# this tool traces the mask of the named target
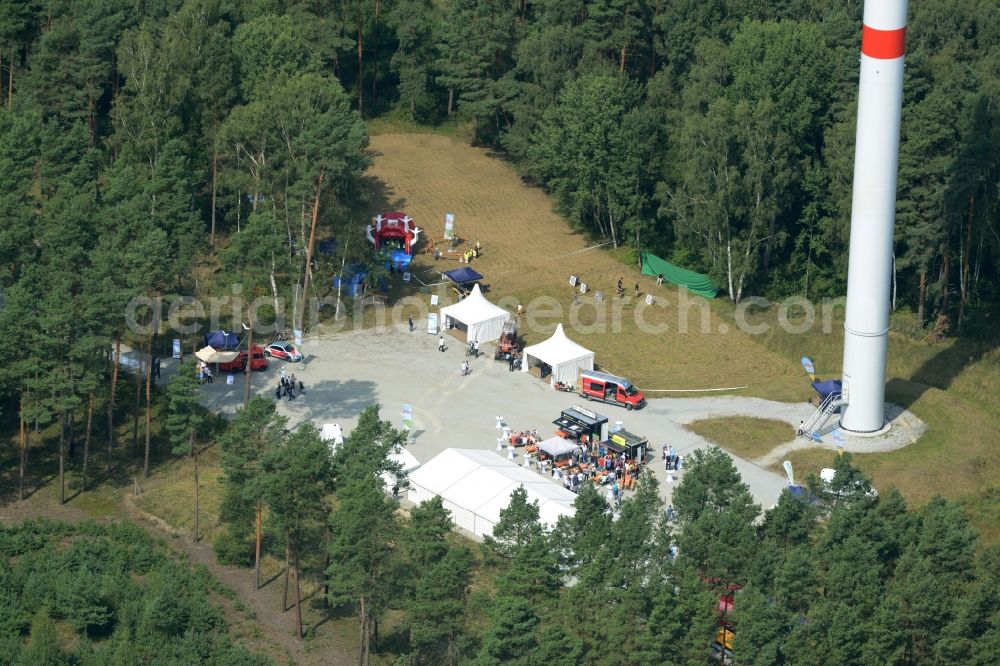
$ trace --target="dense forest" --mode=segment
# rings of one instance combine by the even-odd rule
[[[229,641],[224,615],[209,602],[210,590],[218,587],[204,571],[170,559],[164,547],[154,544],[141,528],[129,524],[105,525],[89,522],[72,525],[46,521],[29,521],[13,527],[0,526],[0,663],[18,666],[102,665],[147,663],[164,665],[265,666],[273,662]]]
[[[17,280],[43,247],[37,227],[76,196],[108,225],[144,198],[169,199],[147,209],[168,240],[142,239],[158,249],[166,284],[188,276],[193,257],[216,244],[216,234],[242,231],[290,245],[288,254],[247,242],[236,243],[230,252],[271,266],[259,288],[274,291],[308,280],[293,253],[307,249],[311,217],[325,224],[348,220],[358,199],[364,131],[357,119],[390,115],[433,126],[452,117],[473,122],[475,140],[499,150],[550,192],[572,224],[614,241],[649,249],[712,275],[735,302],[747,294],[839,296],[845,289],[861,3],[826,0],[686,0],[529,3],[486,0],[352,2],[34,0],[6,2],[0,15],[0,130],[4,139],[4,232],[0,240],[4,287]],[[992,2],[929,0],[910,7],[900,170],[894,303],[946,332],[972,329],[998,301],[1000,141],[1000,22]]]
[[[614,508],[588,483],[576,498],[576,514],[549,529],[540,524],[538,505],[516,491],[491,536],[479,547],[453,534],[450,516],[438,498],[403,513],[387,487],[401,472],[390,456],[407,438],[380,417],[377,405],[364,410],[355,429],[333,453],[310,423],[289,431],[274,402],[257,397],[235,416],[221,437],[224,500],[214,547],[220,561],[246,567],[245,576],[261,587],[259,560],[269,554],[284,559],[284,598],[274,614],[296,612],[300,635],[329,629],[302,622],[303,584],[318,592],[328,617],[355,616],[359,630],[357,664],[369,664],[373,655],[398,655],[397,665],[540,666],[706,664],[725,628],[735,664],[993,664],[1000,647],[1000,612],[996,605],[1000,549],[980,547],[959,504],[936,498],[914,512],[894,490],[879,498],[846,454],[835,458],[832,485],[810,477],[802,494],[783,493],[777,504],[762,513],[727,454],[713,447],[689,454],[671,506],[664,507],[653,474],[641,473],[637,491]],[[263,664],[269,662],[230,641],[223,616],[208,600],[217,586],[203,570],[186,568],[133,524],[27,522],[0,529],[0,663],[33,666],[68,664]],[[182,374],[170,381],[171,416],[175,415],[191,379]],[[199,423],[171,421],[178,441],[199,432]]]
[[[66,452],[81,444],[82,492],[132,455],[151,471],[152,372],[120,373],[122,345],[155,350],[157,317],[190,294],[293,299],[295,324],[330,272],[318,241],[335,237],[346,259],[363,257],[360,220],[367,206],[367,121],[379,119],[393,126],[463,127],[548,192],[571,225],[615,244],[649,251],[713,276],[734,303],[749,295],[840,296],[845,287],[862,2],[850,0],[714,0],[506,2],[483,0],[288,1],[270,0],[3,0],[0,4],[0,336],[10,347],[0,368],[0,425],[18,432],[17,470],[0,496],[23,499],[31,445],[41,427],[57,428],[59,501],[63,501]],[[732,619],[738,663],[994,663],[1000,651],[996,550],[981,550],[957,506],[938,499],[911,513],[896,493],[875,500],[850,492],[866,483],[840,458],[846,494],[805,503],[787,496],[763,517],[725,457],[709,451],[693,458],[668,519],[649,482],[612,519],[600,496],[583,492],[575,519],[546,535],[525,502],[515,502],[483,562],[449,538],[446,512],[430,504],[402,522],[394,501],[375,489],[399,436],[371,409],[334,459],[309,427],[291,433],[248,391],[245,409],[221,437],[227,481],[226,534],[216,545],[223,560],[252,565],[257,544],[287,561],[296,592],[300,568],[324,581],[329,604],[357,610],[363,658],[379,648],[379,624],[389,612],[403,613],[407,664],[703,663],[717,630],[719,598],[738,585]],[[923,0],[910,6],[892,302],[939,336],[988,334],[1000,301],[1000,14],[989,0]],[[0,531],[0,663],[103,663],[150,660],[147,639],[208,663],[248,663],[250,657],[230,646],[192,577],[151,556],[123,555],[142,539],[97,528],[34,525]],[[182,372],[161,402],[174,455],[196,456],[211,424],[194,405],[192,377]],[[486,567],[496,592],[470,592],[476,567]],[[93,577],[69,575],[88,561]],[[72,647],[53,639],[72,629]]]
[[[894,490],[879,498],[846,455],[836,457],[834,482],[829,486],[811,478],[803,495],[783,493],[777,505],[762,513],[727,454],[716,448],[702,449],[685,458],[685,473],[665,508],[654,475],[642,473],[636,492],[614,509],[592,484],[585,484],[575,501],[576,513],[550,530],[540,525],[538,505],[516,490],[493,533],[480,548],[453,536],[451,518],[438,497],[410,510],[405,518],[386,487],[400,470],[388,457],[407,437],[379,417],[377,405],[366,410],[345,443],[332,453],[309,423],[288,434],[273,402],[257,397],[234,419],[223,441],[225,529],[214,544],[220,559],[249,567],[260,560],[256,543],[286,559],[286,589],[298,610],[299,576],[323,589],[334,613],[355,613],[361,631],[359,664],[387,644],[404,653],[396,663],[418,665],[536,666],[706,664],[723,625],[732,631],[732,657],[740,664],[993,664],[1000,648],[1000,612],[995,605],[1000,548],[980,548],[959,504],[936,498],[914,512]]]

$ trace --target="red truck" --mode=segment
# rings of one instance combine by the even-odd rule
[[[237,357],[232,361],[217,364],[219,372],[245,372],[248,355],[247,351],[241,351]],[[255,344],[252,349],[252,354],[251,371],[258,371],[267,369],[268,365],[268,361],[264,354],[263,348]]]
[[[628,410],[639,409],[647,404],[643,392],[634,387],[627,379],[606,373],[591,371],[585,371],[580,376],[581,386],[580,395],[589,400],[595,400],[625,406]]]

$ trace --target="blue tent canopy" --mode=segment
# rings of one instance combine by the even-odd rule
[[[221,330],[206,334],[205,339],[206,346],[210,346],[219,351],[234,350],[238,348],[240,340],[236,333]]]
[[[818,380],[812,382],[812,386],[817,392],[824,399],[831,394],[842,392],[842,382],[839,380]]]
[[[483,279],[482,275],[467,266],[443,273],[444,277],[445,276],[454,282],[459,284],[477,281]]]

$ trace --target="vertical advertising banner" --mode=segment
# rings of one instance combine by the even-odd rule
[[[445,225],[444,238],[449,241],[454,235],[454,215],[451,213],[447,213],[445,216]]]
[[[181,359],[181,341],[178,337],[172,340],[172,359]]]
[[[412,430],[412,404],[403,404],[403,421],[404,427],[408,430]]]

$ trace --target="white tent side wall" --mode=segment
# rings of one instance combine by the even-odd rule
[[[496,523],[492,520],[476,513],[475,520],[475,526],[473,533],[480,537],[492,536]]]
[[[410,487],[408,493],[408,499],[415,504],[420,504],[431,499],[436,496],[437,493],[411,478],[410,481]]]
[[[482,342],[486,342],[498,340],[501,336],[504,324],[508,319],[510,315],[504,315],[482,321],[468,326],[468,330],[467,339]]]
[[[453,522],[458,527],[464,529],[470,532],[475,532],[475,514],[472,510],[447,500],[443,500],[442,505],[445,509],[449,511]]]
[[[580,372],[593,370],[594,355],[592,354],[584,358],[571,361],[565,362],[553,368],[553,375],[557,381],[568,384],[576,384],[579,378]]]

